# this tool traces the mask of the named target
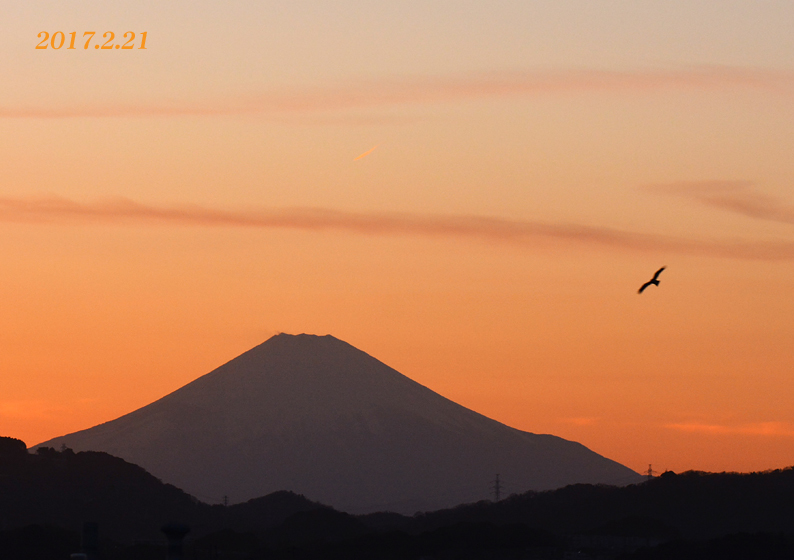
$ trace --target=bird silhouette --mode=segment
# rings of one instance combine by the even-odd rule
[[[651,285],[659,286],[659,282],[658,278],[660,274],[666,267],[664,266],[657,270],[652,279],[647,282],[640,287],[637,294],[641,294],[645,289]]]

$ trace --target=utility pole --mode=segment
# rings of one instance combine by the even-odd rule
[[[502,486],[500,480],[500,475],[496,474],[495,482],[493,487],[492,488],[494,492],[495,500],[496,502],[500,501],[501,496]]]

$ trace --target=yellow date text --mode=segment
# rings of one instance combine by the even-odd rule
[[[78,39],[78,32],[65,33],[61,31],[57,31],[51,34],[44,30],[37,35],[40,40],[34,49],[49,49],[58,50],[63,47],[67,50],[78,50],[81,45],[83,50],[87,50],[93,45],[94,50],[130,50],[135,49],[137,44],[137,50],[146,50],[147,32],[140,32],[138,36],[134,31],[128,31],[121,35],[120,40],[116,43],[116,34],[111,31],[106,31],[94,41],[96,31],[89,31],[83,32],[82,37]]]

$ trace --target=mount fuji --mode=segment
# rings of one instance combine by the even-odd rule
[[[76,451],[103,451],[144,467],[152,474],[206,501],[220,501],[225,495],[234,503],[287,489],[353,514],[392,510],[404,514],[434,510],[485,499],[497,472],[511,492],[552,489],[575,483],[631,484],[643,480],[639,474],[576,443],[550,435],[539,435],[514,429],[455,403],[412,380],[365,353],[331,336],[279,334],[170,394],[146,406],[107,423],[47,441],[36,447],[69,447]]]

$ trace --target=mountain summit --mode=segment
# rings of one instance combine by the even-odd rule
[[[538,435],[514,429],[454,403],[350,345],[331,336],[280,334],[159,400],[115,420],[38,445],[107,452],[144,467],[154,475],[206,501],[219,501],[226,495],[235,503],[281,490],[290,490],[351,513],[389,510],[404,513],[442,508],[486,498],[497,472],[510,492],[551,489],[574,483],[624,484],[641,481],[639,474],[580,445],[551,435]]]

